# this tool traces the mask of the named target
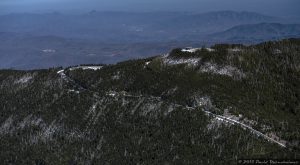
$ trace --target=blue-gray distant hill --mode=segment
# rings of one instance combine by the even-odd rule
[[[152,42],[130,43],[115,43],[96,41],[77,39],[70,39],[54,36],[36,36],[19,33],[0,32],[0,68],[29,69],[46,68],[58,66],[68,66],[72,65],[98,63],[110,64],[126,60],[152,56],[166,53],[172,49],[177,47],[192,46],[197,46],[200,42],[190,42],[186,41],[176,42]]]
[[[224,11],[204,13],[200,14],[194,13],[172,12],[132,13],[134,12],[104,12],[90,11],[92,12],[81,14],[65,14],[59,13],[37,14],[24,13],[4,15],[0,16],[0,32],[9,32],[26,33],[39,36],[52,35],[67,38],[90,39],[108,42],[144,42],[159,41],[182,40],[196,40],[205,35],[226,30],[235,26],[245,24],[252,24],[266,22],[283,22],[282,19],[251,12],[246,12]]]
[[[216,33],[208,36],[209,40],[214,41],[220,41],[239,42],[245,43],[250,42],[258,42],[270,40],[276,40],[286,38],[299,38],[300,36],[300,24],[289,24],[269,23],[262,23],[258,24],[254,24],[240,25],[229,29],[225,31]]]
[[[275,40],[283,38],[299,37],[300,30],[299,25],[293,24],[285,24],[289,21],[278,18],[250,12],[219,11],[199,14],[195,13],[169,12],[144,13],[122,12],[104,12],[90,11],[92,12],[77,15],[57,13],[39,14],[32,14],[28,13],[4,15],[0,16],[0,68],[31,69],[45,68],[59,66],[63,66],[78,65],[84,63],[92,64],[97,63],[110,64],[125,60],[158,55],[167,53],[171,49],[179,47],[196,47],[209,46],[215,43],[225,42],[244,43],[256,43],[268,40]]]

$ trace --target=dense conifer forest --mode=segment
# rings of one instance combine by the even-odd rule
[[[286,40],[267,42],[252,46],[221,44],[215,45],[210,48],[186,49],[174,49],[169,54],[143,59],[126,61],[112,65],[86,65],[63,68],[52,68],[44,70],[21,71],[15,70],[0,70],[0,161],[4,164],[235,164],[240,158],[253,158],[300,159],[300,153],[299,143],[300,133],[300,39],[287,39]],[[268,140],[267,136],[275,141]]]

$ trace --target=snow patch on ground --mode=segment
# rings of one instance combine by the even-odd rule
[[[212,52],[216,50],[211,48],[206,48],[207,51]]]
[[[206,63],[200,67],[200,72],[209,73],[217,74],[221,75],[225,75],[231,77],[237,77],[241,78],[245,77],[245,74],[237,68],[230,66],[226,65],[228,66],[221,66],[223,67],[216,65],[218,64],[208,63],[210,62]]]
[[[194,107],[205,107],[209,108],[212,107],[212,102],[210,98],[206,96],[202,97],[194,97],[194,105],[195,103]]]
[[[118,96],[118,92],[114,91],[110,91],[105,94],[112,97],[114,97]]]
[[[66,79],[67,77],[65,73],[64,74],[64,70],[60,70],[56,73],[61,76],[62,79]]]
[[[163,102],[159,101],[161,102],[156,102],[157,101],[153,102],[149,102],[142,104],[140,108],[138,108],[142,111],[139,111],[139,115],[142,116],[149,116],[147,115],[153,116],[157,115],[157,111],[158,113],[160,109],[161,111],[161,107]]]
[[[117,71],[112,77],[113,80],[119,80],[121,76],[120,75],[120,71]]]
[[[80,91],[72,89],[69,89],[68,92],[79,94],[80,92]]]
[[[283,52],[281,50],[277,49],[276,49],[272,52],[275,54],[281,54]]]
[[[58,74],[62,74],[64,71],[65,70],[60,70],[56,73]]]
[[[135,113],[145,100],[145,98],[141,98],[143,99],[140,99],[133,109],[131,111],[132,116],[134,113]]]
[[[201,47],[200,49],[198,48],[185,48],[180,51],[185,52],[193,53],[197,51],[197,50],[201,50]]]
[[[4,136],[15,136],[17,132],[18,133],[21,133],[24,129],[29,129],[33,131],[28,135],[24,136],[21,140],[21,144],[28,145],[26,146],[36,145],[40,143],[47,143],[51,141],[56,141],[58,137],[54,135],[58,135],[66,137],[69,141],[72,141],[85,138],[85,135],[80,131],[76,129],[67,129],[64,125],[63,123],[58,122],[55,120],[48,124],[40,117],[31,114],[25,117],[25,118],[18,121],[15,117],[11,116],[6,119],[0,126],[0,138]]]
[[[99,70],[103,68],[103,66],[76,66],[78,67],[73,67],[68,70],[72,71],[77,69],[90,70],[96,70],[94,71]]]
[[[163,95],[173,95],[178,89],[177,85],[176,87],[170,89],[165,91],[164,93],[163,91]]]
[[[164,64],[169,65],[173,65],[186,64],[190,66],[197,66],[197,65],[201,60],[201,58],[192,58],[184,59],[182,58],[180,59],[166,58],[163,60]]]
[[[164,113],[165,117],[166,116],[174,111],[176,107],[173,105],[169,105],[167,109]]]
[[[33,80],[33,76],[29,75],[26,75],[20,78],[20,79],[15,82],[18,84],[23,84],[28,83],[32,78]]]
[[[152,62],[150,61],[146,62],[145,63],[144,68],[145,68]]]
[[[97,110],[96,112],[98,105],[101,103],[97,102],[95,103],[90,107],[92,108],[89,108],[88,112],[85,116],[85,120],[88,121],[88,124],[86,125],[86,129],[89,129],[94,119],[97,115]]]
[[[64,73],[64,70],[60,70],[56,73],[62,76],[62,75],[66,75]]]
[[[239,48],[231,48],[233,49],[228,49],[228,51],[235,52],[241,52],[243,50]]]
[[[184,52],[195,53],[197,51],[202,50],[202,48],[185,48],[180,51]],[[214,49],[210,48],[204,48],[208,51],[211,52],[216,51]]]
[[[13,123],[14,121],[12,116],[9,117],[9,119],[8,117],[4,123],[3,122],[0,128],[0,136],[3,135],[8,134],[12,132]]]
[[[35,117],[31,114],[32,115],[29,115],[23,119],[23,121],[18,124],[18,128],[22,130],[27,127],[34,126],[39,126],[43,121],[41,118]]]

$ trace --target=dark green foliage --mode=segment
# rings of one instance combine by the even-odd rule
[[[203,48],[193,53],[182,53],[180,49],[173,50],[168,57],[155,57],[146,59],[126,61],[115,65],[106,65],[98,71],[78,69],[64,71],[75,82],[69,82],[61,78],[56,72],[61,68],[26,72],[22,71],[4,70],[0,71],[0,161],[6,164],[159,164],[235,164],[238,158],[299,158],[300,80],[299,66],[300,62],[300,41],[295,39],[276,42],[269,42],[253,46],[231,45],[215,45],[215,51],[209,51]],[[228,125],[217,122],[210,116],[205,115],[201,106],[193,110],[186,108],[197,105],[197,98],[206,97],[211,100],[211,105],[204,108],[222,115],[225,109],[229,109],[230,113],[236,115],[242,114],[244,118],[258,122],[252,127],[263,132],[271,132],[287,141],[288,148],[282,148],[236,125]],[[200,69],[207,63],[214,64],[220,68],[230,66],[242,72],[245,76],[238,77],[210,72],[204,72]],[[165,58],[178,59],[187,59],[192,57],[202,59],[196,66],[185,64],[169,65],[164,62]],[[77,92],[72,83],[85,87],[85,89]],[[229,51],[235,48],[241,49],[238,51]],[[269,131],[263,128],[269,126]]]

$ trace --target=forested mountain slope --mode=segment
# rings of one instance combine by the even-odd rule
[[[0,160],[6,164],[142,164],[235,164],[238,158],[299,158],[300,96],[300,39],[291,39],[276,42],[268,42],[252,46],[234,45],[216,45],[210,48],[188,49],[176,49],[166,55],[144,59],[122,62],[115,65],[83,66],[28,71],[0,70]]]

